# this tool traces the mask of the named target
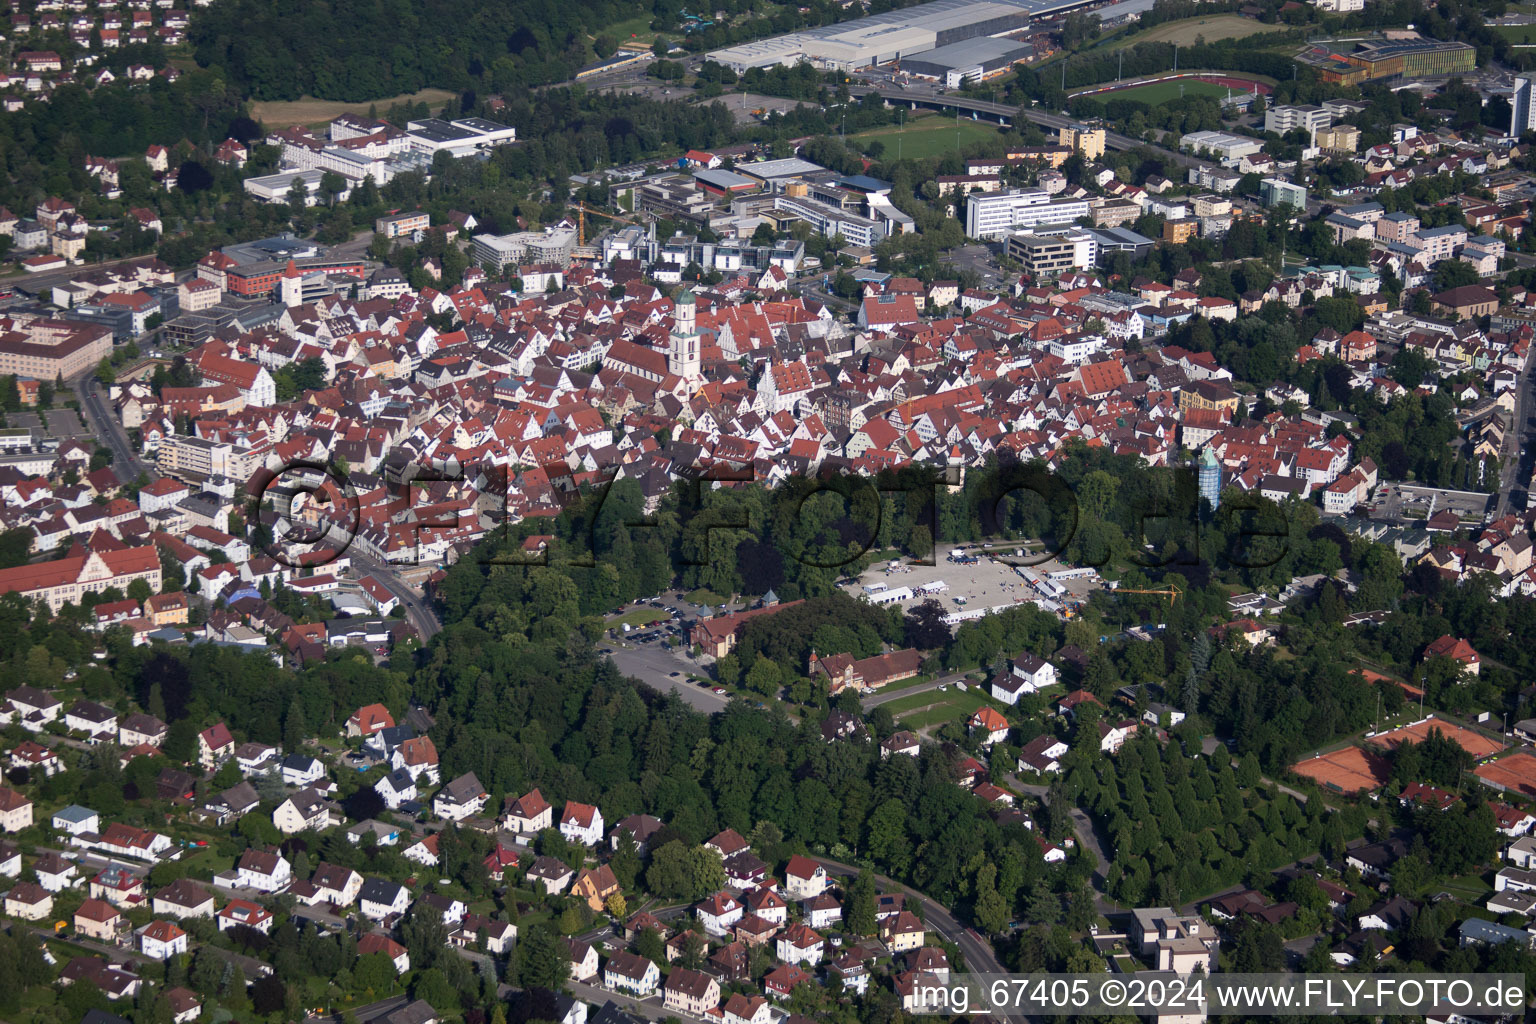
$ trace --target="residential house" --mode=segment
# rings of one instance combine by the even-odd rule
[[[186,953],[188,948],[188,933],[174,922],[156,919],[139,931],[139,949],[144,955],[157,960],[166,960]]]
[[[504,808],[503,823],[506,828],[516,834],[527,835],[535,834],[552,826],[552,807],[543,797],[538,788],[516,799],[509,798]]]
[[[990,746],[1006,739],[1010,727],[1007,719],[993,707],[985,706],[976,711],[971,717],[968,723],[968,728],[971,735],[978,738],[982,746]]]
[[[212,772],[233,753],[235,745],[232,735],[226,725],[222,722],[198,733],[198,761],[205,771]]]
[[[789,898],[797,900],[809,899],[818,896],[826,889],[828,882],[827,870],[821,865],[801,855],[795,855],[790,858],[785,870],[785,889]]]
[[[593,912],[601,912],[608,897],[620,891],[620,886],[609,865],[603,864],[594,869],[584,869],[577,877],[572,886],[572,895],[584,900]]]
[[[250,901],[242,899],[232,899],[217,915],[218,928],[221,932],[240,927],[250,928],[263,934],[269,934],[274,918],[273,913]]]
[[[668,977],[664,986],[663,1005],[667,1010],[695,1017],[705,1017],[718,1006],[721,992],[719,982],[712,976],[701,971],[677,968]]]
[[[621,950],[614,953],[603,967],[603,983],[608,988],[626,992],[637,998],[646,998],[654,992],[660,981],[660,973],[655,963],[644,957],[628,951]]]
[[[170,916],[179,918],[200,917],[213,917],[215,912],[214,897],[191,879],[181,878],[152,895],[151,910],[157,916]]]
[[[333,824],[329,803],[318,791],[312,788],[306,788],[289,796],[273,811],[273,822],[281,833],[292,834],[308,830],[323,830]]]
[[[588,847],[595,847],[601,841],[604,831],[603,817],[599,809],[592,805],[584,804],[572,801],[565,805],[559,826],[561,834],[569,841],[576,842]]]
[[[410,892],[405,886],[387,879],[377,878],[366,878],[360,888],[358,894],[359,910],[363,916],[371,920],[383,921],[404,913],[410,902]]]
[[[244,887],[272,893],[280,892],[288,886],[292,880],[291,864],[276,850],[249,849],[242,855],[237,865],[238,884]]]
[[[410,959],[407,949],[385,934],[373,932],[358,938],[357,948],[359,956],[382,954],[391,962],[397,974],[403,974],[410,969]]]
[[[460,821],[477,814],[483,809],[489,796],[474,773],[469,772],[453,780],[435,795],[433,806],[434,816],[450,821]]]
[[[16,791],[0,785],[0,831],[15,832],[30,827],[33,823],[33,803],[31,799]]]

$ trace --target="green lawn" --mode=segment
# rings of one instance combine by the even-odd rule
[[[1144,42],[1173,42],[1181,46],[1194,45],[1200,38],[1210,44],[1227,39],[1241,38],[1259,33],[1283,30],[1286,25],[1268,25],[1234,14],[1222,14],[1165,22],[1150,29],[1123,36],[1112,36],[1097,43],[1095,49],[1107,47],[1115,49],[1132,46]]]
[[[964,120],[957,121],[944,117],[935,115],[909,121],[904,125],[891,125],[869,130],[850,136],[851,141],[879,139],[884,145],[883,157],[891,159],[899,157],[921,159],[943,155],[956,151],[958,135],[960,149],[973,142],[995,137],[999,130],[998,126],[983,122]]]
[[[1512,43],[1528,45],[1536,44],[1536,25],[1493,26],[1493,32],[1502,36]]]
[[[931,691],[900,698],[885,705],[903,728],[916,729],[969,717],[982,706],[997,706],[995,702],[973,688],[963,692],[952,688],[946,692]],[[903,711],[912,713],[903,716]]]
[[[1183,96],[1206,96],[1219,99],[1225,97],[1229,91],[1227,87],[1196,80],[1183,80],[1156,83],[1110,92],[1094,94],[1094,98],[1107,102],[1116,99],[1130,99],[1156,106],[1181,96],[1181,86]]]
[[[973,702],[953,702],[942,704],[927,710],[914,713],[899,720],[897,724],[902,728],[914,731],[950,722],[964,722],[981,706],[987,702],[979,699]]]
[[[879,688],[877,692],[883,694],[912,688],[931,681],[936,673],[921,673],[916,676],[888,684]]]
[[[686,594],[684,599],[691,604],[700,605],[718,606],[725,603],[727,599],[706,588],[700,588]]]
[[[614,24],[606,29],[620,44],[644,42],[648,45],[653,42],[657,34],[649,28],[652,18],[650,14],[642,14]]]
[[[606,625],[614,628],[618,628],[627,623],[633,628],[637,628],[670,618],[670,613],[663,610],[646,607],[641,607],[620,616],[606,620]]]

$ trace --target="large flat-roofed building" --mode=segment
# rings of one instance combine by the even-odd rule
[[[952,89],[967,81],[978,81],[1006,71],[1015,64],[1031,59],[1035,53],[1034,45],[1007,38],[982,37],[938,47],[904,57],[900,63],[901,70],[915,77],[940,81]]]
[[[861,247],[872,247],[885,236],[885,229],[877,221],[804,196],[778,195],[775,199],[775,209],[795,216],[807,222],[817,233],[829,238],[840,235],[851,245]]]
[[[969,195],[966,202],[966,233],[968,237],[984,240],[1002,238],[1010,232],[1018,229],[1029,230],[1044,225],[1072,224],[1079,219],[1091,215],[1087,199],[1054,199],[1042,189],[1017,189],[998,193]]]
[[[389,239],[414,236],[417,232],[425,232],[430,226],[430,215],[422,211],[412,211],[388,215],[377,219],[375,223],[375,233],[380,234]]]
[[[1297,128],[1305,129],[1310,133],[1314,133],[1332,124],[1333,113],[1320,106],[1314,105],[1278,105],[1268,109],[1265,114],[1264,131],[1282,134]]]
[[[515,141],[515,128],[481,118],[459,118],[451,122],[436,118],[426,118],[407,122],[406,132],[411,149],[429,156],[443,150],[458,158]]]
[[[59,377],[69,378],[93,368],[113,350],[113,333],[111,327],[70,320],[40,319],[0,335],[0,374],[51,381]]]
[[[1104,155],[1106,144],[1106,132],[1104,128],[1078,124],[1068,124],[1059,129],[1058,144],[1078,152],[1084,159],[1097,160]]]
[[[1260,186],[1260,199],[1267,208],[1287,204],[1299,211],[1306,209],[1308,195],[1305,186],[1280,179],[1268,178],[1262,180]]]
[[[1102,266],[1107,258],[1118,252],[1125,252],[1133,261],[1146,255],[1156,244],[1154,240],[1123,227],[1085,229],[1087,233],[1094,237],[1098,245],[1098,261]]]
[[[1512,121],[1509,136],[1517,138],[1527,131],[1536,130],[1536,103],[1532,103],[1536,95],[1536,76],[1530,73],[1516,76],[1510,102],[1512,110]]]
[[[1263,148],[1262,140],[1215,131],[1197,131],[1184,134],[1180,140],[1180,149],[1193,153],[1207,152],[1223,164],[1235,163],[1244,157],[1262,152]]]
[[[933,0],[915,6],[729,47],[709,53],[706,57],[742,73],[749,69],[810,62],[815,67],[832,70],[851,70],[901,60],[967,40],[1005,35],[1027,26],[1031,21],[1089,5],[1090,0]]]
[[[163,474],[185,481],[199,481],[218,476],[245,479],[249,475],[245,473],[244,452],[239,452],[230,444],[187,435],[173,435],[165,438],[159,444],[156,454],[157,467]]]
[[[735,168],[736,172],[759,181],[766,185],[770,185],[803,178],[808,175],[826,171],[826,168],[807,160],[795,157],[759,161],[747,164],[738,164]]]
[[[243,183],[244,190],[258,201],[269,203],[286,203],[296,180],[306,193],[305,205],[314,206],[319,200],[320,182],[324,172],[317,169],[281,171],[273,174],[246,178]]]
[[[473,254],[476,260],[488,270],[499,272],[507,267],[531,263],[554,263],[563,267],[568,264],[576,242],[576,230],[563,224],[540,231],[522,231],[500,236],[488,235],[476,236],[473,241]]]
[[[1077,230],[1058,235],[1040,235],[1023,232],[1011,234],[1007,237],[1005,249],[1008,256],[1019,261],[1027,273],[1036,276],[1054,277],[1073,270],[1090,268],[1095,264],[1098,254],[1098,243],[1095,236],[1084,230]]]
[[[1379,37],[1310,43],[1297,54],[1296,61],[1316,69],[1324,83],[1354,87],[1365,81],[1396,78],[1413,79],[1467,73],[1476,70],[1476,49],[1467,43],[1432,39],[1410,31],[1388,31]]]
[[[280,261],[264,261],[228,269],[226,273],[229,293],[247,297],[266,297],[272,294],[287,267],[287,263]],[[366,260],[340,257],[314,257],[291,261],[306,278],[313,274],[341,276],[361,281],[367,276],[368,266]]]

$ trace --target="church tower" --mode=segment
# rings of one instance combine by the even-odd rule
[[[696,324],[696,309],[694,293],[689,292],[677,299],[674,310],[674,326],[670,335],[667,361],[669,372],[690,383],[701,380],[701,340]]]
[[[303,275],[297,268],[294,262],[290,259],[278,283],[278,301],[284,308],[291,308],[302,304],[302,297]]]

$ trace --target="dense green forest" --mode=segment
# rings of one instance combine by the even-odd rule
[[[567,81],[584,65],[611,54],[622,39],[614,31],[621,23],[656,30],[696,51],[853,17],[838,4],[820,0],[804,5],[718,0],[707,9],[717,19],[703,23],[685,16],[686,8],[675,0],[658,0],[643,7],[607,0],[561,3],[556,0],[519,0],[494,6],[463,0],[437,0],[416,4],[383,0],[355,0],[319,5],[290,0],[273,3],[231,0],[199,13],[188,32],[200,65],[220,68],[248,95],[258,99],[296,99],[303,95],[357,102],[369,101],[430,87],[513,94],[535,87]],[[874,10],[907,5],[880,0]]]
[[[643,811],[668,822],[663,844],[643,876],[647,889],[685,899],[698,893],[685,851],[724,826],[758,837],[769,859],[812,850],[882,871],[950,904],[984,931],[1008,934],[1001,951],[1010,968],[1097,969],[1075,937],[1096,916],[1086,856],[1047,866],[1031,830],[997,821],[986,804],[952,782],[961,756],[978,756],[999,779],[1013,770],[1013,742],[984,751],[954,726],[942,726],[920,758],[880,759],[874,741],[825,742],[818,728],[828,706],[860,714],[855,696],[812,703],[796,717],[779,701],[760,711],[743,700],[710,717],[626,679],[596,652],[605,611],[673,582],[674,565],[693,583],[740,585],[782,571],[781,594],[808,604],[756,621],[742,635],[740,657],[801,670],[810,645],[870,652],[884,642],[911,642],[923,616],[864,607],[834,591],[836,570],[812,563],[857,554],[861,536],[909,541],[925,517],[970,539],[987,527],[1047,530],[1054,520],[1049,503],[1004,496],[1024,478],[975,471],[955,493],[898,474],[882,479],[891,506],[878,527],[855,520],[874,508],[864,484],[791,501],[754,487],[673,496],[646,527],[633,486],[622,484],[563,515],[549,566],[520,565],[522,526],[452,566],[440,589],[445,630],[398,672],[343,650],[298,673],[277,669],[264,656],[208,646],[136,648],[109,631],[109,664],[84,668],[76,683],[88,697],[161,715],[173,724],[164,749],[176,759],[195,756],[196,730],[222,719],[241,737],[297,746],[306,735],[333,735],[356,706],[378,701],[401,713],[415,700],[432,710],[445,778],[473,770],[497,799],[538,786],[553,801],[596,802],[608,820]],[[1536,639],[1528,602],[1495,602],[1477,585],[1443,589],[1434,574],[1408,573],[1386,549],[1319,526],[1308,507],[1290,507],[1279,560],[1254,567],[1221,559],[1236,529],[1227,518],[1194,511],[1211,556],[1194,561],[1188,538],[1156,544],[1151,554],[1175,556],[1165,568],[1120,568],[1126,581],[1183,579],[1184,600],[1099,595],[1069,623],[1028,606],[962,625],[953,638],[927,638],[943,665],[986,667],[1025,648],[1048,656],[1066,642],[1090,651],[1085,668],[1067,678],[1112,704],[1119,686],[1149,687],[1192,715],[1162,744],[1143,734],[1111,759],[1100,753],[1091,706],[1069,726],[1029,696],[1008,712],[1020,743],[1050,728],[1071,745],[1065,772],[1033,813],[1041,834],[1057,841],[1072,834],[1071,807],[1086,808],[1107,851],[1106,892],[1124,903],[1183,903],[1236,883],[1270,885],[1270,870],[1319,851],[1330,855],[1367,827],[1363,808],[1297,800],[1264,781],[1325,740],[1360,730],[1401,691],[1376,688],[1348,671],[1361,657],[1410,668],[1424,642],[1448,630],[1470,637],[1486,657],[1476,684],[1456,684],[1434,664],[1421,669],[1432,702],[1510,700]],[[1096,542],[1115,549],[1148,502],[1180,500],[1180,481],[1099,451],[1074,451],[1061,476],[1100,527]],[[0,658],[9,677],[57,687],[67,667],[88,662],[87,612],[72,607],[50,622],[11,595],[0,600]],[[1357,593],[1329,585],[1277,622],[1286,650],[1253,649],[1209,635],[1232,588],[1264,586],[1336,567],[1360,574]],[[154,823],[153,762],[83,755],[75,769],[38,783],[49,801],[79,800],[129,823]],[[1489,852],[1471,841],[1488,812],[1474,801],[1452,815],[1399,821],[1420,833],[1398,891],[1415,893],[1485,860]],[[248,950],[278,959],[280,985],[261,995],[260,1006],[279,1008],[316,963],[351,962],[346,943],[287,926]],[[433,957],[441,939],[411,930],[408,945],[430,968],[423,990],[477,1005],[489,995],[459,959]],[[311,865],[321,858],[393,878],[410,871],[396,850],[353,846],[338,834],[290,848]],[[1464,765],[1435,740],[1394,756],[1394,778],[1450,781]],[[444,839],[442,874],[484,893],[483,839],[464,833]],[[1417,956],[1427,964],[1452,955],[1454,921],[1425,920]],[[379,813],[365,774],[343,773],[341,797],[354,818]],[[221,857],[276,838],[261,814],[219,842]],[[1381,606],[1400,612],[1375,631],[1345,630],[1344,613]],[[1234,946],[1237,963],[1265,964],[1273,937],[1255,933]],[[1143,621],[1167,625],[1151,642],[1094,638]],[[864,715],[873,741],[896,728],[889,711]],[[1232,759],[1204,753],[1210,733],[1232,738]],[[194,986],[219,991],[224,984],[194,958]],[[558,930],[573,932],[591,923],[579,912],[559,915]],[[526,937],[535,953],[551,936],[541,925]],[[515,968],[543,978],[533,953]],[[540,852],[577,856],[545,837]],[[643,877],[626,855],[625,877]]]

